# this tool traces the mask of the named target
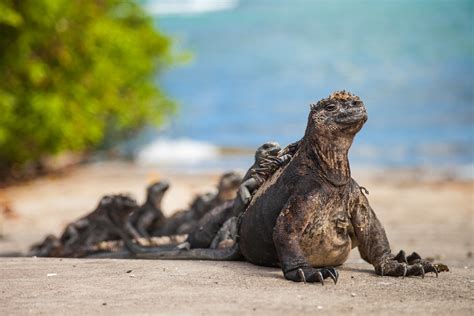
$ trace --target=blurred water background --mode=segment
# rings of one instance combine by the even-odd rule
[[[168,164],[200,168],[247,167],[253,158],[248,154],[265,141],[274,140],[284,145],[299,139],[303,135],[310,103],[327,96],[334,90],[346,89],[360,96],[368,108],[369,120],[357,137],[350,154],[352,164],[360,166],[457,168],[472,175],[474,158],[474,95],[473,72],[474,68],[473,1],[320,1],[300,0],[142,1],[154,18],[158,26],[176,39],[177,48],[193,52],[192,62],[166,73],[159,81],[170,95],[180,103],[179,114],[162,130],[148,129],[138,138],[127,144],[127,148],[139,149],[138,162]]]

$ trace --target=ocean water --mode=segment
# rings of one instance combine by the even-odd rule
[[[140,136],[140,162],[163,161],[163,155],[175,157],[177,162],[184,163],[189,155],[193,166],[219,164],[224,159],[229,165],[244,166],[252,159],[250,155],[221,158],[216,150],[211,158],[197,152],[218,147],[252,149],[271,139],[285,145],[303,136],[310,103],[327,96],[334,90],[346,89],[360,96],[368,108],[369,120],[357,136],[350,153],[352,164],[398,167],[409,166],[433,166],[444,168],[474,165],[474,1],[378,1],[243,0],[237,1],[186,1],[192,6],[182,9],[177,1],[145,1],[147,7],[154,16],[158,27],[175,38],[176,49],[193,52],[192,61],[169,71],[159,78],[159,82],[171,97],[180,103],[179,113],[161,130],[149,129]],[[174,150],[173,146],[193,143],[189,150]],[[206,5],[199,10],[199,3]],[[215,3],[216,10],[209,9]]]

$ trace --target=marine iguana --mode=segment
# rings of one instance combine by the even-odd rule
[[[282,150],[278,143],[274,142],[268,142],[258,148],[256,155],[255,164],[249,169],[243,182],[239,189],[239,199],[235,201],[232,207],[232,212],[226,216],[227,220],[223,223],[213,238],[209,248],[214,249],[228,248],[234,245],[238,234],[238,218],[248,205],[252,197],[253,192],[257,189],[272,175],[279,169],[288,163],[298,147],[299,142],[292,143]],[[211,231],[214,235],[214,231],[210,229],[210,223],[216,223],[218,216],[213,214],[213,218],[203,218],[203,226],[205,231]],[[190,245],[197,249],[198,244],[195,243]],[[203,246],[207,247],[207,243]],[[222,223],[222,220],[217,223]]]
[[[207,248],[216,246],[230,236],[234,236],[235,227],[235,223],[231,218],[238,216],[243,212],[250,201],[253,193],[280,165],[284,163],[284,159],[277,158],[281,148],[279,144],[275,142],[266,142],[256,150],[254,163],[246,173],[239,187],[237,196],[232,200],[222,204],[209,212],[199,221],[196,229],[190,232],[186,241],[189,245],[188,248]],[[227,220],[231,222],[226,225]]]
[[[426,272],[438,272],[430,262],[423,260],[415,253],[407,257],[402,253],[397,256],[393,256],[384,230],[374,213],[360,187],[351,177],[348,155],[349,149],[356,134],[367,120],[367,113],[363,102],[356,96],[344,91],[334,93],[311,107],[305,133],[288,165],[274,174],[256,193],[241,220],[239,245],[241,252],[245,259],[255,264],[269,266],[280,266],[286,279],[297,281],[320,282],[329,277],[337,280],[337,271],[332,267],[340,265],[346,261],[351,249],[357,246],[362,258],[374,266],[377,274],[384,275],[402,276],[409,275],[422,275]]]
[[[97,244],[103,241],[120,239],[123,234],[119,235],[116,234],[116,228],[120,228],[128,237],[139,238],[138,233],[129,230],[127,226],[128,218],[131,213],[139,207],[133,198],[128,196],[119,194],[120,195],[108,195],[103,197],[97,206],[92,212],[68,225],[59,239],[51,235],[47,236],[43,243],[33,246],[29,255],[38,256],[71,257],[81,257],[91,252]]]
[[[161,259],[184,259],[233,260],[242,256],[245,260],[258,265],[280,267],[286,279],[298,282],[323,282],[327,278],[332,278],[337,283],[338,273],[334,267],[343,264],[347,259],[352,248],[357,247],[363,259],[374,266],[375,272],[380,275],[397,276],[423,276],[428,272],[438,273],[437,266],[422,258],[415,252],[408,256],[402,250],[396,255],[392,254],[389,243],[382,225],[377,218],[361,188],[351,176],[348,158],[348,152],[355,136],[367,120],[367,113],[364,104],[357,96],[345,91],[339,91],[311,106],[305,133],[297,145],[293,156],[286,166],[278,170],[255,192],[249,205],[239,220],[239,237],[233,248],[221,249],[163,250],[158,248],[153,251],[138,251],[132,247],[136,258]]]
[[[133,229],[137,231],[141,237],[149,238],[152,231],[159,228],[164,225],[166,218],[162,211],[162,206],[161,206],[163,197],[169,188],[169,183],[166,181],[159,181],[148,186],[146,192],[146,200],[138,209],[131,214],[128,220],[128,229],[132,231],[133,235]]]

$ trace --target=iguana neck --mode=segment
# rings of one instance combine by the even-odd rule
[[[150,206],[155,209],[161,209],[161,204],[162,198],[161,196],[158,198],[153,199],[152,197],[148,196],[145,203],[146,204],[149,206]]]
[[[145,204],[152,206],[154,206],[154,202],[151,196],[149,194],[146,199]]]
[[[351,173],[348,158],[348,152],[352,143],[353,137],[348,137],[333,139],[328,139],[320,136],[315,140],[307,140],[305,143],[304,149],[307,153],[307,157],[314,163],[314,169],[324,178],[334,185],[339,186],[347,184],[351,177]]]

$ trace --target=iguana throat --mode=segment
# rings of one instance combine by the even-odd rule
[[[351,178],[351,173],[348,158],[348,152],[353,140],[353,136],[340,137],[336,140],[330,140],[325,137],[318,136],[315,140],[312,136],[306,143],[303,150],[307,151],[308,155],[314,164],[315,172],[332,184],[336,186],[346,185]]]

